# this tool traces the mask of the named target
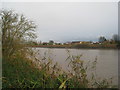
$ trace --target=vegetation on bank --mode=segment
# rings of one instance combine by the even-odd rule
[[[110,40],[108,40],[104,37],[100,37],[99,40],[99,42],[85,41],[78,41],[63,43],[55,43],[55,42],[51,40],[47,43],[48,42],[42,42],[44,43],[41,42],[39,43],[36,41],[33,42],[31,41],[27,43],[27,46],[32,47],[36,47],[51,48],[80,48],[95,49],[119,49],[120,47],[120,41],[118,39],[118,35],[114,35],[113,34],[114,38]]]
[[[4,60],[3,63],[3,88],[117,88],[117,86],[113,85],[112,82],[112,78],[104,79],[98,79],[96,74],[95,72],[97,61],[97,57],[94,62],[89,62],[85,63],[84,61],[80,59],[82,56],[83,55],[79,55],[75,56],[71,55],[69,51],[68,52],[68,56],[66,60],[69,63],[68,66],[70,68],[68,72],[63,71],[60,66],[56,63],[54,64],[53,65],[52,60],[49,56],[49,53],[42,57],[42,59],[37,58],[32,56],[29,56],[33,59],[25,58],[20,56],[15,59],[9,60]],[[91,71],[91,73],[88,77],[88,71]]]
[[[49,48],[76,48],[80,49],[84,48],[89,49],[119,49],[120,46],[117,44],[94,44],[96,45],[92,44],[79,44],[71,45],[73,44],[69,45],[28,45],[28,47],[36,47]]]
[[[35,41],[31,41],[27,42],[27,46],[33,47],[37,47],[52,48],[81,48],[96,49],[106,49],[104,48],[109,49],[119,49],[120,47],[120,36],[116,34],[114,34],[112,38],[113,39],[107,39],[103,36],[100,36],[98,40],[98,42],[86,41],[74,41],[63,43],[59,43],[61,42],[57,43],[52,40],[51,40],[48,42],[43,42],[39,41],[41,42]]]
[[[49,53],[44,55],[41,59],[36,57],[36,55],[40,53],[36,52],[33,52],[31,48],[27,47],[26,46],[26,41],[33,39],[36,37],[34,33],[35,29],[35,26],[33,22],[26,19],[23,15],[19,15],[15,13],[12,11],[3,10],[0,14],[2,22],[2,54],[3,52],[2,61],[2,87],[3,89],[8,88],[117,88],[117,86],[113,86],[112,83],[112,79],[98,79],[95,72],[92,71],[95,71],[97,62],[97,57],[94,62],[90,62],[86,63],[82,60],[81,59],[81,55],[74,56],[70,54],[69,49],[67,52],[69,57],[65,60],[69,63],[68,65],[70,68],[69,72],[64,72],[61,68],[57,63],[52,63],[52,58],[49,57]],[[88,70],[91,70],[91,76],[89,77],[87,73]]]

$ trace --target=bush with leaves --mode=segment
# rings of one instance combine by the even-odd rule
[[[1,12],[0,10],[0,15],[1,19],[0,19],[2,26],[1,24],[2,36],[2,47],[3,59],[6,58],[4,59],[9,59],[14,55],[24,49],[25,51],[25,41],[29,39],[33,39],[37,37],[36,36],[34,32],[35,32],[36,25],[32,22],[34,21],[31,21],[25,18],[25,16],[21,15],[20,15],[16,13],[11,10],[10,11],[6,10],[2,10]]]

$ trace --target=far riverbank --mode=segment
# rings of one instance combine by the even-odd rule
[[[79,44],[73,45],[69,44],[67,45],[33,45],[30,47],[36,47],[49,48],[70,48],[83,49],[119,49],[119,46],[116,44],[94,44],[96,45],[92,44]]]

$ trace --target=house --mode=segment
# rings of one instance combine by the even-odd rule
[[[81,41],[80,44],[91,44],[93,42],[89,41]]]
[[[91,44],[93,42],[87,41],[74,41],[70,43],[74,44]]]
[[[72,44],[81,44],[81,41],[74,41],[72,42],[70,43]]]
[[[94,44],[100,44],[102,43],[96,42],[91,43]]]
[[[68,42],[64,43],[64,45],[72,44],[70,43],[72,42]]]

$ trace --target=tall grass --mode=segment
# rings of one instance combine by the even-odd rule
[[[76,55],[78,56],[72,55],[71,56],[69,49],[67,52],[68,54],[68,58],[67,56],[66,60],[68,63],[69,68],[70,68],[68,72],[63,71],[59,65],[57,64],[59,63],[53,63],[53,61],[48,52],[44,53],[44,55],[42,58],[42,59],[37,58],[36,55],[39,52],[33,53],[35,52],[31,52],[30,56],[28,57],[27,58],[20,55],[16,56],[17,57],[11,60],[4,60],[3,63],[3,88],[117,88],[117,86],[113,86],[112,83],[112,78],[111,81],[106,79],[101,79],[101,80],[96,78],[95,70],[97,62],[97,57],[94,62],[88,62],[86,63],[82,60],[81,59],[82,55]],[[90,70],[94,71],[93,74],[92,72],[89,78],[87,71]]]

